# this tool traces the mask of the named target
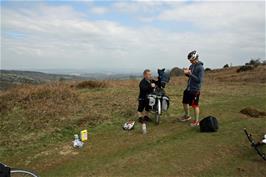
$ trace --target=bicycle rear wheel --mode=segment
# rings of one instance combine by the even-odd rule
[[[37,175],[32,172],[26,170],[20,169],[11,169],[10,174],[11,172],[11,177],[39,177]]]
[[[161,110],[161,102],[159,99],[157,105],[157,110],[155,114],[155,124],[158,125],[160,124],[160,120]]]

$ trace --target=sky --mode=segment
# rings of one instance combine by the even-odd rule
[[[93,72],[109,70],[118,71],[138,72],[146,68],[165,68],[170,69],[177,66],[182,68],[188,66],[187,54],[193,50],[197,51],[205,67],[218,68],[226,64],[241,65],[253,58],[260,58],[265,59],[265,1],[135,1],[36,1],[5,1],[1,0],[1,69],[33,70],[50,69],[67,69],[86,70]]]

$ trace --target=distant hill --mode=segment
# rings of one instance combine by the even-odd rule
[[[8,70],[0,70],[0,90],[2,90],[6,89],[15,85],[28,84],[39,84],[54,81],[73,80],[84,80],[88,78],[78,76],[68,75],[49,74],[40,72],[28,71]]]
[[[138,79],[142,76],[135,74],[123,74],[101,73],[84,73],[79,75],[61,74],[53,74],[41,72],[31,71],[8,70],[7,70],[0,70],[0,90],[5,90],[13,86],[25,84],[39,84],[51,82],[56,81],[60,81],[73,80],[77,81],[82,80],[133,80]]]

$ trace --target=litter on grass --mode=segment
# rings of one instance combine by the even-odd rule
[[[83,142],[88,140],[88,131],[86,130],[82,130],[80,133],[80,140]]]
[[[127,122],[121,127],[125,130],[129,130],[127,131],[134,129],[135,121],[131,121],[131,120]]]
[[[80,130],[80,135],[76,134],[74,136],[74,141],[72,141],[73,143],[73,147],[76,148],[82,148],[84,144],[84,142],[88,140],[88,131],[86,130],[82,130],[81,132]]]
[[[79,138],[79,135],[77,134],[74,135],[73,147],[76,148],[82,148],[84,144]]]

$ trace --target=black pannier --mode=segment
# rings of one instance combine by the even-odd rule
[[[218,126],[218,121],[215,117],[211,116],[209,116],[200,121],[200,132],[214,132],[218,131],[219,125]]]

